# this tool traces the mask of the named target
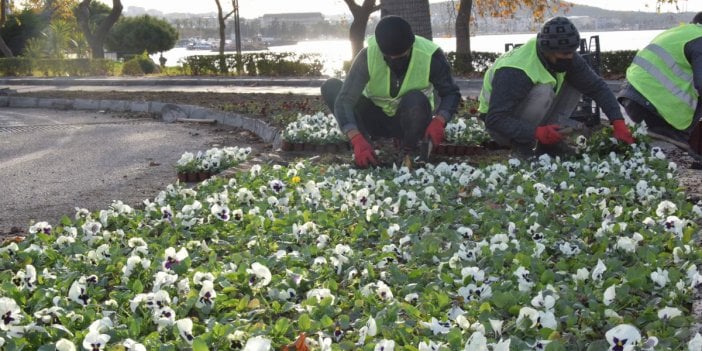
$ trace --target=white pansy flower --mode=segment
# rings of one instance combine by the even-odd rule
[[[147,351],[146,347],[142,344],[135,341],[129,338],[125,340],[124,340],[122,344],[125,347],[126,351]]]
[[[493,345],[493,351],[509,351],[510,349],[511,343],[511,339],[502,339]]]
[[[601,259],[598,259],[597,265],[596,265],[591,274],[591,277],[593,281],[601,281],[603,277],[604,272],[608,269],[607,268]]]
[[[630,253],[635,253],[638,242],[633,238],[625,237],[618,237],[616,245],[615,243],[615,248]]]
[[[331,289],[321,288],[319,289],[312,289],[307,292],[307,299],[311,298],[312,297],[316,298],[317,302],[321,302],[324,298],[329,297],[330,297],[332,302],[335,300],[335,296],[331,294]]]
[[[616,347],[620,350],[633,350],[636,345],[641,341],[641,335],[638,329],[632,325],[626,324],[621,324],[612,328],[606,332],[605,337],[611,348]]]
[[[376,292],[379,298],[383,300],[392,300],[393,298],[393,294],[389,286],[387,285],[382,281],[378,281],[377,285],[377,289]]]
[[[199,286],[205,281],[210,281],[214,282],[215,278],[213,274],[209,272],[195,272],[193,277],[193,281],[194,285]]]
[[[216,298],[217,294],[214,289],[213,282],[206,280],[202,282],[202,287],[200,291],[198,300],[196,304],[197,308],[202,308],[206,306],[210,307],[214,307],[214,299]]]
[[[57,351],[76,351],[76,347],[74,343],[66,339],[63,338],[56,342],[55,347]]]
[[[85,337],[82,344],[85,350],[90,351],[99,351],[104,350],[107,343],[110,339],[110,336],[106,334],[101,334],[95,331],[90,331]]]
[[[265,266],[255,261],[251,266],[251,268],[246,270],[250,276],[249,281],[249,285],[255,289],[259,289],[266,286],[271,282],[272,276],[270,270]]]
[[[701,333],[696,333],[694,337],[688,342],[688,350],[691,351],[702,351],[702,335],[699,334]]]
[[[672,202],[667,200],[663,200],[658,204],[655,212],[658,217],[662,218],[666,217],[670,215],[674,215],[677,211],[677,206]]]
[[[245,345],[243,351],[271,351],[271,346],[272,340],[266,338],[262,336],[255,336],[247,340]]]
[[[603,300],[603,305],[608,306],[613,303],[616,297],[616,285],[612,285],[606,289],[604,293]]]
[[[423,341],[418,344],[418,351],[439,351],[440,347],[440,344],[436,343],[433,341],[429,341],[429,344]]]
[[[178,329],[180,335],[184,340],[190,344],[192,344],[194,337],[192,333],[193,323],[190,318],[184,318],[176,321],[176,325]]]
[[[394,351],[395,343],[393,340],[383,339],[375,345],[374,351]]]
[[[434,335],[443,334],[448,334],[450,331],[450,323],[448,322],[442,322],[438,320],[434,317],[432,317],[431,322],[426,322],[420,321],[421,325],[430,329]]]
[[[662,320],[669,320],[671,319],[682,315],[682,311],[680,309],[673,307],[667,307],[660,309],[658,312],[658,318]]]
[[[174,247],[170,247],[165,250],[164,255],[164,261],[162,267],[165,270],[169,270],[175,265],[179,263],[188,258],[189,255],[187,249],[183,247],[177,253]]]
[[[464,351],[488,351],[487,344],[487,339],[482,332],[474,332],[469,338],[465,346]]]
[[[86,285],[77,280],[72,283],[69,289],[68,296],[70,300],[75,302],[84,306],[88,304],[89,297],[87,294],[87,289]]]
[[[662,270],[662,269],[658,267],[656,271],[651,273],[650,275],[651,279],[658,287],[662,288],[666,286],[670,281],[667,270]]]
[[[529,307],[522,307],[519,312],[519,314],[516,323],[517,327],[522,327],[523,321],[528,320],[530,321],[529,328],[533,328],[538,324],[539,316],[539,311],[533,308]]]
[[[9,298],[5,297],[0,297],[0,330],[7,331],[13,326],[18,325],[21,319],[22,319],[21,310],[17,304],[14,299]]]

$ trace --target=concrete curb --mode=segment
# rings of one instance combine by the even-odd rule
[[[267,143],[271,143],[274,150],[280,148],[282,144],[281,134],[279,130],[261,120],[236,113],[218,111],[194,105],[176,104],[171,104],[153,101],[149,102],[121,100],[60,99],[7,96],[0,96],[0,107],[27,108],[43,108],[67,110],[94,110],[99,111],[153,113],[160,115],[163,119],[164,113],[171,113],[175,110],[182,118],[197,119],[214,119],[219,123],[228,126],[242,128],[255,134]]]

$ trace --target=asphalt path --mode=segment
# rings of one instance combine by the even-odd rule
[[[114,200],[121,200],[132,206],[139,205],[143,199],[153,199],[166,185],[175,181],[174,165],[183,152],[204,150],[217,143],[209,126],[194,126],[182,124],[168,124],[150,118],[125,118],[100,112],[2,108],[0,112],[0,233],[8,233],[13,226],[26,230],[33,221],[47,221],[54,224],[64,215],[73,216],[76,206],[94,210],[106,209]]]

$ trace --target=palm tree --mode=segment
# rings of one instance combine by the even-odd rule
[[[389,15],[396,15],[402,17],[410,23],[415,34],[426,38],[432,41],[432,33],[429,0],[381,0],[381,17]]]

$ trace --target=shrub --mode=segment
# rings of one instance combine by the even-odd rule
[[[133,58],[133,59],[127,60],[124,64],[122,68],[122,74],[128,76],[135,76],[144,75],[144,71],[139,63],[139,59]]]
[[[265,53],[251,53],[239,55],[224,55],[224,60],[218,55],[208,55],[190,56],[185,58],[183,63],[190,71],[192,75],[228,74],[258,76],[320,76],[323,65],[318,54],[274,53],[267,52]],[[222,62],[227,65],[222,69]]]
[[[4,76],[22,76],[31,75],[32,71],[32,65],[29,59],[15,57],[13,58],[4,58],[0,59],[0,73]]]
[[[601,59],[602,64],[601,75],[610,79],[621,79],[625,76],[627,68],[628,68],[637,52],[634,50],[621,50],[623,51],[601,52]]]

